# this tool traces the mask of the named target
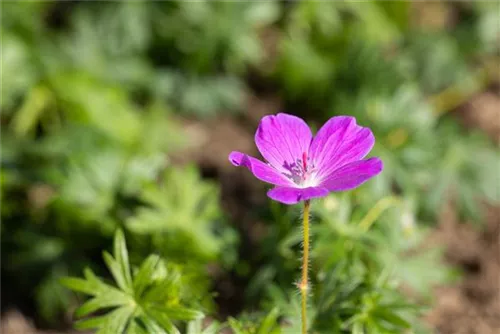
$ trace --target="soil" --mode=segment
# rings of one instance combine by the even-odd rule
[[[486,226],[484,230],[473,227],[475,225],[458,221],[452,206],[444,208],[440,220],[440,224],[431,238],[433,242],[445,245],[448,262],[463,271],[463,278],[458,284],[436,288],[436,298],[434,308],[427,316],[427,322],[441,334],[500,334],[500,207],[485,206],[486,218]],[[466,127],[479,129],[487,133],[496,144],[500,144],[500,89],[497,85],[477,95],[458,109],[456,115]],[[500,188],[499,180],[495,180]]]
[[[426,318],[429,324],[441,334],[500,334],[500,208],[486,207],[487,219],[486,229],[482,232],[471,224],[467,224],[458,221],[453,209],[450,205],[443,212],[440,224],[432,236],[430,241],[446,246],[446,257],[449,263],[460,269],[463,273],[463,279],[455,285],[438,287],[435,292],[435,305]]]
[[[480,93],[473,97],[463,106],[459,109],[458,114],[459,118],[468,126],[482,129],[485,132],[498,144],[500,144],[500,86],[498,87],[490,88],[488,91]]]
[[[35,328],[34,324],[18,311],[14,310],[9,310],[2,315],[0,326],[0,333],[5,334],[86,334],[90,334],[89,332],[75,331],[70,330],[61,332],[59,331],[42,331]]]

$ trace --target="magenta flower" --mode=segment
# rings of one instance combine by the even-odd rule
[[[323,197],[332,192],[337,192],[352,189],[357,187],[382,171],[383,167],[382,161],[376,157],[363,160],[373,147],[375,139],[370,129],[357,125],[354,117],[346,116],[336,116],[327,121],[314,138],[308,125],[298,117],[282,113],[275,115],[265,116],[261,121],[255,135],[255,142],[266,163],[240,152],[233,152],[229,155],[229,159],[233,165],[246,167],[259,179],[276,186],[267,193],[270,198],[286,204],[293,204],[314,198]]]

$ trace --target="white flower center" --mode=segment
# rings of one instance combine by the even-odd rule
[[[305,151],[301,157],[291,164],[285,163],[284,167],[290,172],[283,174],[290,179],[300,188],[305,188],[317,186],[318,183],[315,177],[316,173],[315,167],[310,158],[308,157]]]

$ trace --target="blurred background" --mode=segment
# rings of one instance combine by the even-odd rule
[[[492,334],[500,332],[500,224],[499,220],[500,66],[500,6],[498,2],[310,1],[217,2],[213,1],[123,2],[2,2],[1,50],[1,281],[2,333],[70,333],[75,308],[85,299],[59,284],[61,276],[80,276],[86,267],[105,278],[110,277],[100,253],[111,249],[115,230],[120,227],[125,233],[132,266],[137,266],[150,254],[157,254],[183,273],[184,302],[203,311],[207,316],[203,323],[231,321],[231,325],[220,333],[278,333],[277,328],[292,328],[297,296],[294,286],[299,271],[300,249],[299,207],[285,207],[266,198],[266,186],[252,177],[248,171],[231,166],[226,157],[234,149],[258,156],[252,137],[262,115],[284,112],[302,116],[315,129],[334,115],[352,115],[374,131],[377,142],[372,154],[384,160],[384,172],[358,189],[313,202],[312,278],[314,290],[310,308],[314,333],[379,333],[369,329],[391,323],[394,333]],[[390,298],[387,311],[368,312],[364,306]],[[255,331],[260,319],[267,319],[268,330]],[[416,313],[400,306],[409,303],[424,308]]]

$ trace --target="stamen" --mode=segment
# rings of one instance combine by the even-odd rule
[[[290,174],[285,176],[291,179],[294,183],[298,185],[302,185],[309,182],[310,177],[314,172],[315,168],[314,164],[308,162],[307,152],[303,152],[301,158],[296,159],[296,161],[290,164],[285,163],[284,166],[288,171],[289,169]]]

